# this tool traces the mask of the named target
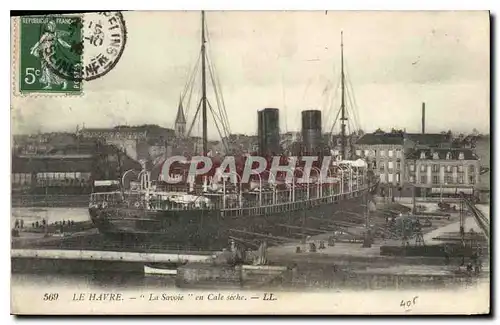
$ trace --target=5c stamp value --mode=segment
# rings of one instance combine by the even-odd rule
[[[80,93],[82,89],[81,69],[83,60],[82,27],[82,18],[78,16],[40,16],[36,17],[20,17],[20,50],[18,70],[19,84],[20,93]]]

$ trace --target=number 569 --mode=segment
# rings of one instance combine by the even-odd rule
[[[58,299],[58,293],[45,293],[43,297],[43,300],[46,301],[54,301]]]

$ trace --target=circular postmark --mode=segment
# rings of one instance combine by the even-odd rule
[[[61,78],[74,81],[88,81],[102,77],[114,68],[119,61],[126,45],[127,35],[125,22],[120,12],[100,12],[98,13],[85,13],[83,17],[71,17],[71,24],[67,29],[66,33],[57,30],[57,25],[53,20],[47,24],[46,31],[52,35],[52,42],[43,53],[42,57],[48,70]]]

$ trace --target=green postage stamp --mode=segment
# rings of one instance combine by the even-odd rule
[[[20,94],[35,93],[53,93],[80,94],[82,90],[82,80],[83,52],[82,17],[61,15],[59,16],[40,16],[20,17],[18,26],[19,48],[18,62],[16,66],[18,78],[19,90]]]

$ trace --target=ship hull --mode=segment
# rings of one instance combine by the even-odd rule
[[[219,250],[228,246],[231,239],[242,242],[255,239],[265,239],[272,242],[274,237],[284,237],[289,238],[294,233],[301,233],[301,229],[317,229],[337,220],[363,224],[364,220],[362,216],[365,210],[366,191],[359,191],[348,196],[338,197],[330,202],[318,200],[299,203],[300,208],[289,211],[268,211],[245,215],[240,215],[236,212],[232,215],[226,211],[214,210],[177,210],[155,211],[127,208],[89,209],[90,215],[92,220],[102,234],[109,239],[122,242],[124,246],[138,245],[150,248],[161,246],[186,250]]]

